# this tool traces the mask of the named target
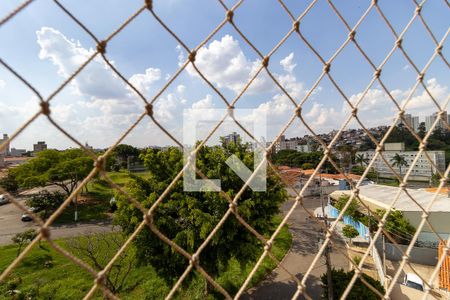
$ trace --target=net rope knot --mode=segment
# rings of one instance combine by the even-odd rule
[[[145,107],[146,112],[148,116],[152,117],[153,115],[153,105],[151,104],[147,104]]]
[[[232,106],[230,106],[227,108],[227,112],[230,117],[230,118],[234,119],[235,118],[234,113],[234,108],[236,107]]]
[[[152,224],[153,220],[152,215],[149,213],[145,213],[144,215],[143,213],[143,218],[144,222],[148,225]]]
[[[100,156],[95,160],[94,165],[94,167],[99,171],[103,171],[104,169],[105,162],[105,158],[104,156]]]
[[[227,21],[231,23],[233,22],[234,12],[232,10],[228,10],[226,13],[226,17]]]
[[[151,0],[145,0],[144,3],[145,1],[145,6],[148,10],[152,10],[153,8],[153,1]]]
[[[44,239],[49,239],[51,234],[51,233],[48,227],[46,226],[42,226],[44,227],[41,227],[40,231],[41,235]]]
[[[302,108],[301,106],[298,106],[295,111],[295,113],[297,117],[301,118]]]
[[[44,115],[49,116],[51,112],[49,106],[50,106],[49,102],[43,101],[40,102],[41,110],[41,111]]]
[[[417,79],[419,82],[423,82],[423,79],[425,74],[424,73],[420,73],[417,78]]]
[[[229,204],[229,208],[230,208],[232,212],[235,212],[237,207],[236,203],[232,202]]]
[[[323,70],[327,75],[329,73],[331,66],[332,65],[328,62],[324,65]]]
[[[264,68],[267,68],[269,63],[269,56],[266,56],[262,61],[262,66],[263,64]]]
[[[107,41],[103,40],[98,43],[96,48],[99,53],[101,54],[105,54],[106,52]]]
[[[297,32],[299,32],[299,26],[300,22],[299,21],[295,21],[294,23],[293,21],[293,30]]]
[[[418,16],[420,14],[422,9],[422,5],[420,4],[416,7],[415,11]]]
[[[379,79],[378,78],[380,77],[382,70],[383,69],[377,69],[374,73],[375,78]]]
[[[199,261],[198,256],[197,254],[193,254],[190,259],[190,264],[194,265],[198,265],[198,259]]]
[[[302,292],[304,290],[305,286],[301,281],[297,286],[297,290],[300,292]]]
[[[354,41],[356,33],[356,32],[357,31],[354,30],[350,31],[348,36],[350,40]]]
[[[188,58],[191,63],[195,62],[196,57],[196,53],[197,54],[195,50],[193,50],[189,53]]]
[[[100,285],[104,285],[106,278],[105,273],[102,269],[102,271],[98,272],[96,276],[94,281],[95,281],[96,284]]]
[[[264,247],[265,250],[268,251],[272,248],[272,243],[269,239],[269,241],[267,241]]]

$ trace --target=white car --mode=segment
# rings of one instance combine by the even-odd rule
[[[424,290],[424,285],[423,281],[420,277],[415,274],[411,273],[407,273],[404,278],[404,280],[403,284],[409,287],[422,291]]]
[[[9,201],[6,196],[2,194],[1,196],[0,194],[0,205],[3,205],[9,203]]]

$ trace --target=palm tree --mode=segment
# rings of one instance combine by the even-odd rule
[[[404,156],[397,153],[396,153],[394,157],[391,159],[391,163],[392,161],[394,168],[395,166],[399,168],[400,175],[402,175],[402,168],[403,166],[407,167],[408,165],[407,161],[406,161]]]
[[[357,154],[355,158],[355,163],[359,164],[362,168],[365,165],[367,165],[369,161],[370,160],[363,155],[365,154]]]

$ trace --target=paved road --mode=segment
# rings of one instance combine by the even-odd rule
[[[16,234],[24,231],[30,228],[39,228],[32,222],[22,222],[20,219],[23,212],[12,203],[0,206],[0,245],[11,244],[11,238]],[[82,223],[62,225],[52,226],[51,231],[53,238],[58,238],[75,236],[89,233],[111,231],[112,227],[110,223],[100,223]]]
[[[292,247],[282,262],[283,267],[300,279],[310,266],[318,250],[317,242],[320,237],[320,227],[315,221],[309,220],[307,212],[299,205],[295,210],[288,222],[293,238]],[[259,285],[249,290],[243,299],[275,299],[279,300],[284,299],[291,299],[297,289],[296,284],[286,272],[278,267]],[[325,259],[322,257],[317,263],[307,281],[307,292],[310,297],[314,299],[319,299],[322,292],[320,276],[326,272]],[[336,268],[341,268],[348,269],[348,262],[344,255],[334,249],[331,255],[332,265]],[[320,206],[320,199],[316,197],[309,197],[304,200],[305,207],[311,211]],[[294,202],[291,199],[283,205],[282,209],[285,214]],[[341,241],[334,245],[334,248],[339,247],[345,250],[345,244]]]

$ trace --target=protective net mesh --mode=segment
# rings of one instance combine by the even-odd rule
[[[405,265],[409,265],[410,254],[424,226],[429,226],[436,236],[443,249],[433,273],[428,279],[416,272],[426,285],[424,298],[432,291],[438,288],[434,283],[449,252],[449,241],[445,241],[436,233],[428,220],[430,208],[445,186],[450,170],[450,165],[442,172],[427,152],[427,142],[434,128],[439,125],[450,131],[450,125],[444,116],[450,97],[440,104],[429,90],[424,79],[433,60],[441,60],[448,69],[449,64],[442,50],[449,32],[448,28],[440,39],[433,33],[421,12],[427,1],[410,0],[416,8],[406,25],[401,31],[396,30],[376,0],[371,2],[355,24],[351,26],[342,13],[332,1],[328,0],[328,7],[346,28],[348,36],[329,58],[324,57],[302,32],[302,20],[311,13],[317,1],[313,1],[297,17],[282,0],[278,1],[293,26],[267,55],[262,53],[249,39],[234,20],[234,15],[239,13],[239,9],[244,0],[239,1],[230,8],[222,0],[217,1],[224,11],[224,18],[201,43],[192,49],[172,30],[153,7],[153,1],[146,0],[140,8],[107,37],[99,38],[58,0],[53,0],[59,9],[70,17],[72,21],[91,37],[98,46],[85,62],[46,98],[26,79],[27,74],[19,74],[9,62],[0,59],[1,64],[38,97],[41,109],[12,134],[9,139],[0,146],[1,151],[39,117],[46,117],[54,127],[83,149],[95,162],[91,172],[51,216],[45,222],[6,191],[0,189],[14,205],[32,216],[34,222],[40,226],[39,234],[3,272],[0,276],[0,281],[5,280],[37,243],[44,238],[50,246],[93,276],[95,282],[84,298],[89,299],[100,289],[108,298],[119,298],[105,285],[105,277],[115,262],[146,226],[165,243],[188,260],[190,264],[173,286],[167,298],[174,295],[190,272],[195,270],[226,298],[238,298],[246,291],[253,276],[265,257],[269,257],[288,273],[297,286],[292,298],[304,297],[311,298],[306,291],[307,280],[336,234],[338,221],[342,220],[353,198],[365,206],[359,199],[360,186],[377,159],[383,160],[401,184],[382,217],[377,217],[378,229],[374,232],[370,243],[358,264],[343,252],[356,271],[341,297],[346,298],[358,278],[381,298],[388,299]],[[190,64],[205,83],[212,88],[228,109],[229,115],[243,131],[250,132],[232,116],[234,107],[260,73],[266,73],[292,104],[292,114],[271,144],[265,150],[270,154],[278,139],[297,118],[323,148],[323,158],[305,184],[298,191],[280,172],[272,163],[268,154],[255,169],[254,173],[266,163],[295,193],[295,200],[272,235],[268,239],[258,232],[238,213],[239,199],[253,177],[246,181],[233,198],[223,192],[219,193],[229,202],[229,208],[207,237],[194,253],[190,253],[171,240],[154,225],[153,219],[156,208],[168,196],[191,162],[187,161],[183,168],[148,210],[122,188],[114,183],[104,170],[105,160],[112,152],[143,119],[147,117],[180,147],[184,146],[155,117],[153,108],[158,99]],[[99,156],[80,142],[58,124],[51,109],[52,100],[76,78],[96,57],[101,57],[109,67],[142,101],[142,113],[135,121],[105,153]],[[142,212],[144,219],[103,269],[99,273],[88,264],[53,241],[50,227],[56,219],[81,191],[86,184],[99,174],[118,192],[122,194]],[[188,53],[187,58],[159,91],[150,99],[129,81],[107,57],[108,43],[118,35],[141,14],[150,14],[161,26]],[[198,260],[199,256],[227,219],[233,216],[265,245],[262,254],[238,292],[232,295],[209,275]],[[199,49],[207,44],[226,24],[230,25],[260,59],[259,66],[234,99],[227,99],[196,65],[196,55]],[[384,227],[387,218],[401,195],[406,194],[423,212],[421,220],[405,251],[398,247],[403,256],[399,267],[392,279],[387,285],[384,295],[363,278],[361,269],[372,250],[378,237],[383,234],[397,247],[397,242]],[[324,240],[310,266],[300,280],[295,274],[291,274],[274,256],[271,249],[276,238],[297,207],[302,207],[326,233]],[[316,63],[324,67],[302,100],[293,97],[270,70],[270,57],[292,36],[298,38],[317,59]],[[324,164],[329,162],[350,184],[350,199],[340,212],[335,221],[328,226],[303,204],[305,192],[320,172]],[[325,142],[313,129],[302,112],[305,103],[317,89],[324,78],[328,79],[352,111],[329,143]],[[355,184],[339,166],[332,155],[333,147],[352,120],[358,124],[376,146],[375,155],[368,163],[360,179]],[[373,71],[373,75],[363,92],[359,94],[357,101],[351,101],[330,72],[333,63],[343,50],[352,43]],[[396,118],[380,141],[374,136],[357,114],[369,90],[375,84],[379,84],[397,110]],[[378,15],[395,40],[388,54],[378,65],[368,56],[358,40],[357,33],[360,25],[370,13]],[[417,155],[404,175],[398,173],[384,154],[384,145],[398,121],[402,121],[406,129],[412,134],[419,144]],[[380,77],[383,69],[394,53],[400,53],[417,75],[417,79],[411,87],[405,101],[398,101]],[[433,198],[425,205],[421,205],[408,192],[406,188],[414,166],[421,155],[425,156],[440,177],[440,182]],[[422,139],[405,120],[405,110],[414,94],[419,87],[425,91],[438,116]],[[417,19],[430,37],[435,50],[421,69],[402,45],[403,38]],[[0,27],[11,21],[34,1],[28,0],[0,20]],[[223,122],[218,122],[211,130],[209,134],[192,152],[196,154]],[[205,175],[197,170],[198,176],[206,179]],[[443,1],[448,10],[448,2]]]

